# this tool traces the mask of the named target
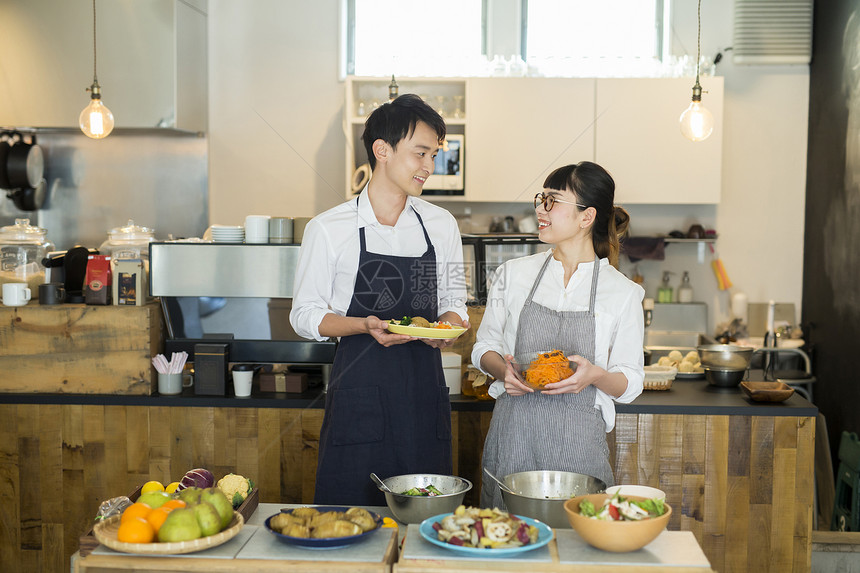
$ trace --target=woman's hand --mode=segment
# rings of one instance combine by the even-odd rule
[[[388,322],[371,315],[364,319],[364,326],[368,333],[378,342],[385,347],[401,344],[415,340],[415,337],[404,335],[391,333],[387,331],[388,326]]]
[[[567,358],[576,365],[574,373],[571,377],[557,382],[546,385],[542,391],[547,394],[578,393],[589,386],[595,384],[596,381],[607,374],[607,371],[600,367],[593,364],[584,357],[577,355],[572,355]]]
[[[506,393],[513,396],[520,396],[530,392],[534,392],[534,389],[531,388],[523,383],[521,379],[514,369],[512,365],[513,356],[509,354],[505,356],[506,370],[505,369],[504,385]]]

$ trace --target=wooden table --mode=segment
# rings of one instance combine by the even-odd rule
[[[263,526],[265,519],[289,504],[259,504],[257,510],[240,533],[226,544],[203,552],[179,556],[143,556],[118,553],[101,546],[84,558],[72,558],[73,573],[117,572],[123,571],[194,572],[211,573],[215,572],[286,571],[305,573],[389,573],[396,558],[398,542],[397,529],[382,529],[368,539],[348,548],[328,551],[302,549],[277,541]],[[386,508],[367,508],[384,515],[391,516]]]

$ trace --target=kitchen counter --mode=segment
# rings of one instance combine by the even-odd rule
[[[738,388],[723,388],[712,386],[703,380],[675,380],[669,391],[645,391],[630,404],[616,404],[617,414],[658,414],[768,416],[817,416],[817,408],[812,404],[796,393],[783,403],[754,402]],[[312,388],[300,394],[295,393],[255,392],[249,398],[238,398],[234,396],[196,396],[191,389],[185,389],[182,395],[176,396],[99,395],[83,394],[0,394],[0,404],[69,404],[92,405],[144,406],[195,408],[199,407],[320,409],[324,408],[325,395],[321,388]],[[452,412],[492,412],[495,401],[480,401],[468,396],[451,395]]]
[[[173,481],[193,467],[207,467],[217,475],[233,472],[251,477],[260,488],[260,503],[308,503],[312,501],[324,398],[319,387],[302,394],[256,394],[249,398],[194,396],[163,397],[155,396],[57,394],[0,394],[0,485],[0,500],[9,526],[0,531],[0,555],[16,570],[59,571],[77,549],[79,533],[87,529],[101,501],[129,492],[150,479]],[[647,391],[630,405],[619,405],[615,428],[606,438],[616,482],[650,485],[662,489],[675,509],[668,530],[692,532],[715,571],[808,571],[810,567],[814,480],[815,407],[797,394],[782,404],[754,404],[740,390],[712,391],[704,381],[675,381],[670,391]],[[453,472],[475,484],[464,502],[475,506],[479,501],[483,444],[491,421],[493,404],[455,395],[452,401]],[[531,431],[546,431],[537,419]]]

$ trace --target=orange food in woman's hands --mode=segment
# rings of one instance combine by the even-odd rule
[[[569,365],[569,361],[561,350],[551,350],[553,351],[539,354],[536,359],[532,361],[528,369],[525,373],[525,380],[527,384],[534,388],[542,388],[549,384],[565,379],[573,375],[573,371]]]
[[[155,537],[155,532],[151,524],[145,519],[141,517],[133,517],[122,522],[117,532],[117,540],[121,542],[132,543],[149,543],[153,541]]]
[[[125,523],[127,520],[138,517],[144,518],[153,510],[149,505],[141,502],[136,502],[124,510],[121,517],[121,523]]]

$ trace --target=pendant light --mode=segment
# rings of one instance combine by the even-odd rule
[[[101,100],[100,87],[97,80],[96,33],[96,9],[95,0],[93,0],[93,41],[94,63],[94,75],[93,84],[85,90],[91,92],[91,100],[89,104],[81,113],[79,117],[79,126],[85,135],[94,139],[101,139],[108,136],[114,128],[114,116]]]
[[[697,23],[697,44],[696,79],[692,91],[692,100],[690,106],[680,115],[680,130],[684,136],[694,142],[702,141],[708,138],[713,131],[714,123],[713,117],[710,111],[701,104],[702,89],[699,82],[699,73],[701,42],[701,0],[698,0]]]

